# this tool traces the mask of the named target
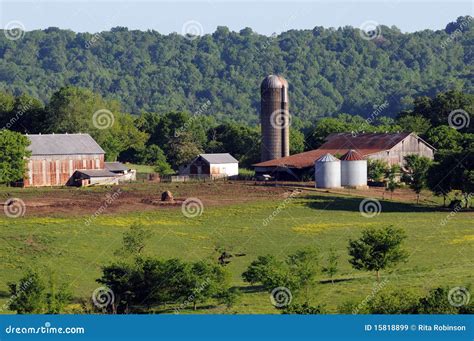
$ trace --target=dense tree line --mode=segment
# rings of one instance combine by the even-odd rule
[[[182,111],[194,113],[199,112],[207,116],[254,124],[258,122],[260,81],[266,74],[277,73],[284,75],[290,82],[291,113],[304,122],[342,112],[367,117],[381,104],[387,102],[383,115],[392,116],[410,106],[415,96],[424,95],[432,97],[438,92],[454,89],[469,92],[473,91],[472,65],[473,55],[473,40],[472,17],[466,16],[448,24],[445,30],[434,31],[428,30],[412,33],[401,33],[398,28],[382,26],[380,36],[370,40],[362,39],[360,30],[352,27],[330,28],[316,27],[311,30],[291,30],[272,37],[256,34],[249,27],[235,33],[224,27],[218,27],[214,33],[192,39],[176,34],[163,35],[153,30],[143,32],[120,27],[94,34],[73,32],[56,28],[26,32],[23,38],[13,41],[0,34],[0,89],[18,96],[24,92],[47,103],[53,94],[66,84],[90,89],[108,99],[121,101],[124,111],[132,113]]]

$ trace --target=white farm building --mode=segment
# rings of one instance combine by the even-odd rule
[[[226,177],[237,176],[239,172],[238,161],[233,156],[228,153],[214,153],[212,154],[201,154],[188,164],[180,169],[180,175],[198,175],[216,177]]]

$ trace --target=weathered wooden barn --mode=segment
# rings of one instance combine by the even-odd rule
[[[41,134],[39,135],[27,135],[32,144],[28,147],[32,154],[28,160],[27,165],[28,169],[23,183],[23,187],[52,186],[76,185],[73,175],[78,170],[104,170],[105,166],[104,164],[105,152],[89,134]]]
[[[326,138],[326,142],[318,149],[305,152],[277,159],[262,162],[254,165],[255,169],[257,175],[265,174],[269,174],[281,179],[299,179],[312,172],[316,160],[325,154],[340,155],[347,153],[351,149],[356,151],[366,159],[380,159],[385,161],[390,165],[396,164],[403,167],[404,157],[410,154],[415,154],[433,159],[435,148],[413,133],[408,133],[364,133],[360,134],[344,133],[335,133],[331,134]]]

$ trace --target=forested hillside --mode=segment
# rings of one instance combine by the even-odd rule
[[[441,31],[428,30],[407,34],[401,33],[397,28],[381,27],[380,34],[371,39],[364,39],[359,29],[348,27],[333,29],[316,27],[312,30],[293,30],[270,37],[257,34],[247,28],[233,33],[224,27],[219,27],[213,34],[200,37],[184,37],[177,34],[163,35],[155,31],[130,31],[125,28],[118,28],[96,34],[80,33],[55,28],[26,32],[20,40],[9,40],[1,31],[0,38],[0,91],[19,95],[25,92],[47,102],[54,92],[67,85],[85,87],[110,99],[117,99],[125,112],[167,112],[175,110],[201,113],[214,116],[219,121],[226,118],[251,124],[257,122],[259,103],[259,85],[262,78],[269,73],[280,73],[290,81],[291,113],[307,123],[320,116],[333,116],[339,113],[357,114],[367,118],[381,103],[389,102],[382,115],[393,115],[410,106],[414,97],[423,95],[432,96],[438,92],[454,89],[470,94],[474,88],[473,78],[474,36],[471,17],[461,17]]]

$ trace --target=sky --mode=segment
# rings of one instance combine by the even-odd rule
[[[328,0],[283,1],[259,0],[255,1],[203,0],[174,1],[168,0],[118,0],[89,1],[85,0],[0,0],[0,28],[9,28],[20,25],[25,31],[55,27],[72,30],[76,32],[100,32],[116,26],[123,26],[133,29],[147,30],[153,29],[163,34],[175,32],[182,34],[189,33],[201,35],[214,32],[217,26],[226,26],[236,32],[248,26],[258,33],[269,35],[292,29],[311,29],[316,26],[330,27],[351,26],[370,30],[372,26],[381,24],[389,26],[395,25],[404,32],[411,32],[426,29],[444,29],[447,24],[462,15],[474,15],[474,0],[444,1],[372,0],[368,1],[350,0]]]

